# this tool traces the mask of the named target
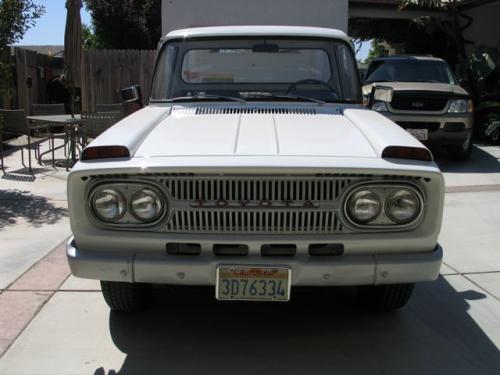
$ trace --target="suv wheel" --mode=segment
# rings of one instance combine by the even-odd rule
[[[451,146],[447,149],[452,159],[458,161],[465,161],[469,159],[472,151],[472,142],[470,138],[463,145],[457,146]]]
[[[370,286],[362,286],[358,287],[358,297],[361,303],[361,304],[374,310],[385,311],[393,310],[401,308],[407,303],[411,296],[415,285],[413,284],[394,284]]]
[[[101,287],[103,296],[110,309],[114,311],[134,311],[139,310],[145,306],[149,302],[151,295],[151,285],[149,284],[131,283],[123,282],[101,281]]]

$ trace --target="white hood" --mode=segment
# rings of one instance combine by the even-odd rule
[[[339,114],[317,113],[297,113],[287,114],[275,113],[197,114],[196,111],[174,108],[169,116],[160,121],[136,151],[134,157],[193,156],[224,156],[228,155],[241,156],[321,156],[344,157],[361,157],[376,158],[377,154],[364,135],[349,119]]]

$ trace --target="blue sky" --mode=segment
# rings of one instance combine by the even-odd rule
[[[30,29],[19,43],[25,45],[64,45],[64,36],[66,16],[65,0],[47,0],[45,1],[35,1],[37,3],[45,6],[46,10],[45,14],[38,20],[34,28]],[[370,48],[370,43],[368,42],[363,44],[360,52],[357,57],[363,59],[366,57]],[[82,23],[90,25],[91,19],[90,15],[83,6],[81,13]]]
[[[35,1],[37,4],[45,6],[45,14],[37,20],[35,27],[29,30],[18,44],[29,45],[64,45],[64,38],[66,15],[65,0],[46,0],[44,1]],[[91,19],[90,15],[83,6],[81,13],[82,23],[89,24]]]

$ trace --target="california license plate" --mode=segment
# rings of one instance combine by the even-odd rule
[[[424,141],[428,140],[428,129],[406,129],[409,133],[413,135],[417,140]]]
[[[291,270],[285,267],[265,267],[243,266],[219,266],[217,269],[216,284],[216,298],[219,300],[236,300],[259,301],[288,301],[290,298]]]

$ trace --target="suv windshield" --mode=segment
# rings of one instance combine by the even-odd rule
[[[448,64],[442,61],[432,60],[404,59],[406,60],[382,60],[374,61],[370,66],[366,75],[365,83],[380,82],[429,82],[438,83],[455,84],[456,80]]]
[[[186,41],[174,41],[167,43],[160,52],[154,76],[151,97],[151,101],[169,101],[195,99],[207,99],[224,96],[231,99],[258,100],[292,100],[326,102],[360,102],[360,87],[352,48],[341,41],[318,40],[262,39],[239,39],[205,39]]]

